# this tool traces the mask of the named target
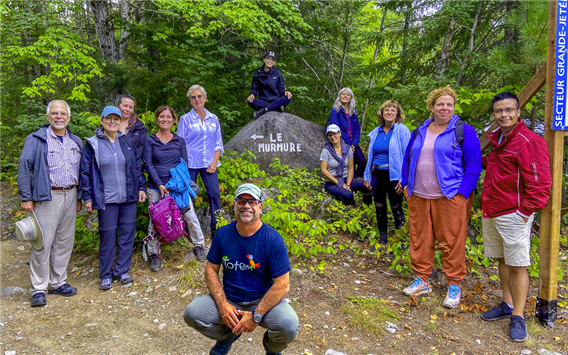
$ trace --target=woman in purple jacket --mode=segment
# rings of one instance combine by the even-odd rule
[[[340,127],[342,140],[346,144],[351,148],[354,156],[355,170],[355,178],[361,178],[363,177],[366,165],[366,158],[359,146],[361,134],[361,129],[356,110],[356,104],[353,92],[350,88],[342,88],[339,92],[336,100],[333,106],[327,122],[326,127],[332,124],[334,124]]]
[[[456,95],[453,89],[448,86],[431,92],[426,102],[433,116],[413,132],[406,151],[402,168],[402,185],[408,202],[411,264],[416,274],[416,280],[403,291],[411,296],[430,292],[429,276],[432,271],[436,240],[442,252],[443,267],[449,286],[444,306],[451,308],[458,307],[461,295],[460,284],[466,274],[465,248],[467,228],[477,182],[482,170],[482,160],[479,141],[474,129],[454,115]]]
[[[177,167],[182,159],[187,165],[188,157],[185,139],[171,132],[173,125],[177,123],[177,117],[174,109],[168,106],[159,106],[155,113],[155,117],[159,130],[145,139],[143,158],[145,169],[148,173],[148,199],[150,203],[158,201],[170,192],[165,186],[171,178],[170,169]],[[181,211],[183,218],[187,225],[190,232],[190,237],[195,246],[194,253],[198,261],[205,261],[206,257],[204,250],[204,237],[190,198],[189,205]],[[160,244],[154,233],[152,222],[150,220],[148,230],[148,235],[144,240],[148,248],[148,252],[151,256],[150,262],[152,271],[156,271],[161,267],[160,256]]]

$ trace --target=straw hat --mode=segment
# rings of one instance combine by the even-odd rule
[[[27,217],[15,223],[16,229],[16,233],[18,240],[30,242],[32,247],[38,250],[43,249],[43,234],[34,212],[32,212],[27,214]]]

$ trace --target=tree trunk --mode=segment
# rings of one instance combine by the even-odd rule
[[[102,56],[104,60],[110,63],[117,63],[117,46],[115,38],[114,27],[113,23],[110,21],[109,14],[108,2],[104,1],[91,0],[89,3],[92,9],[92,13],[95,25],[95,30],[97,35]]]
[[[475,36],[475,32],[478,25],[480,16],[483,8],[483,1],[479,1],[478,7],[475,15],[473,24],[470,30],[470,36],[469,53],[465,57],[461,67],[460,73],[458,79],[458,86],[461,86],[464,79],[466,71],[470,56],[472,55],[474,50]]]
[[[120,36],[118,42],[118,56],[117,61],[121,61],[125,58],[127,46],[128,46],[127,38],[129,34],[128,27],[127,27],[130,20],[130,8],[129,4],[127,0],[120,0],[120,14],[123,24],[121,28]]]
[[[449,65],[451,53],[451,42],[453,35],[455,31],[455,23],[453,19],[451,22],[441,50],[440,55],[437,61],[437,67],[434,75],[434,79],[439,81],[442,77],[444,73],[447,66]]]
[[[411,20],[412,16],[412,5],[410,2],[407,6],[406,14],[403,33],[403,42],[401,56],[401,67],[402,73],[401,78],[401,82],[404,86],[406,79],[406,61],[408,45],[408,35],[407,35]]]

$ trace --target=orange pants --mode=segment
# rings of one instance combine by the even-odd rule
[[[408,205],[409,215],[410,249],[411,263],[416,275],[424,281],[428,280],[432,272],[435,253],[435,240],[442,251],[443,266],[446,278],[449,284],[455,284],[459,286],[466,274],[465,244],[466,244],[468,222],[474,198],[474,193],[466,200],[460,193],[450,199],[444,198],[430,200],[414,195],[410,199],[405,189]]]

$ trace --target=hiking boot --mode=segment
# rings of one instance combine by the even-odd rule
[[[103,278],[105,279],[101,279],[100,288],[100,290],[107,290],[111,289],[112,285],[112,279],[110,278]]]
[[[230,341],[226,342],[217,341],[215,345],[210,351],[210,355],[227,355],[232,345],[242,334],[242,333],[238,335],[234,335],[232,339]]]
[[[194,249],[194,254],[196,255],[197,261],[202,262],[206,260],[206,255],[204,251],[203,246],[196,246]]]
[[[161,262],[159,257],[155,254],[152,254],[151,257],[151,262],[150,269],[155,272],[159,270],[161,266]]]
[[[266,113],[267,112],[265,108],[263,108],[259,110],[254,112],[253,115],[254,118],[257,119],[262,115]]]
[[[135,279],[134,278],[126,273],[122,275],[121,274],[120,279],[122,284],[126,284],[131,282]]]
[[[46,305],[46,300],[45,293],[41,292],[37,293],[32,296],[31,304],[31,307],[35,307],[44,306]]]
[[[406,294],[410,296],[420,295],[421,294],[430,293],[432,290],[430,286],[429,281],[424,282],[421,278],[417,277],[416,277],[414,281],[406,288],[402,291]]]
[[[447,294],[445,299],[443,305],[448,308],[457,308],[459,305],[461,297],[461,291],[459,286],[455,284],[453,284],[449,286]]]
[[[386,245],[388,242],[388,235],[387,231],[379,231],[380,239],[380,243],[384,245]]]
[[[65,284],[56,289],[52,289],[48,290],[49,295],[50,294],[55,294],[60,295],[65,297],[69,297],[77,293],[77,289],[75,287],[71,287],[69,284],[65,283]]]
[[[510,334],[511,339],[515,342],[524,342],[528,337],[526,329],[525,320],[523,317],[515,315],[511,315]]]
[[[512,313],[512,311],[508,304],[506,302],[502,301],[500,305],[488,311],[484,312],[481,316],[482,319],[486,321],[493,321],[498,320],[503,318],[507,318],[511,317]]]

